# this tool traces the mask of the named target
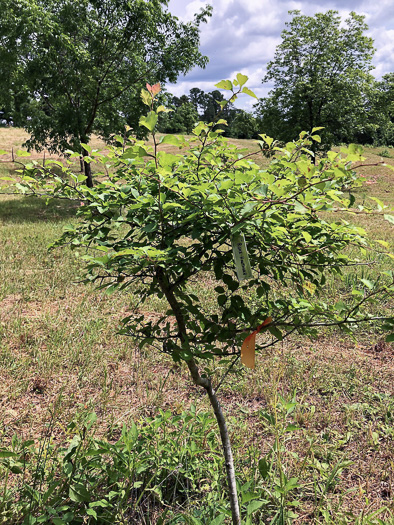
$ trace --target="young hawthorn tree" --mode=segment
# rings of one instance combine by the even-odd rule
[[[337,11],[329,11],[311,16],[302,15],[300,11],[289,11],[293,17],[282,34],[282,42],[277,46],[274,59],[268,63],[267,72],[262,83],[273,82],[274,86],[268,97],[255,106],[261,120],[261,127],[266,133],[271,134],[278,140],[288,141],[305,129],[310,130],[317,126],[324,126],[324,142],[327,148],[333,143],[352,142],[368,121],[368,114],[366,105],[367,93],[373,84],[374,80],[370,73],[373,68],[371,61],[374,51],[372,39],[364,34],[368,28],[364,21],[364,17],[352,12],[343,24]]]
[[[383,313],[375,315],[365,306],[374,302],[391,302],[394,296],[394,273],[386,270],[377,284],[363,279],[339,301],[326,302],[321,291],[329,276],[342,278],[350,267],[364,263],[352,254],[374,248],[368,243],[364,230],[336,217],[336,211],[356,213],[384,213],[383,203],[373,212],[361,207],[353,209],[354,197],[345,189],[360,182],[350,165],[362,160],[360,147],[351,146],[340,153],[331,151],[315,165],[311,161],[311,143],[319,139],[314,129],[311,136],[302,131],[299,139],[280,148],[274,146],[272,138],[262,135],[254,153],[247,153],[226,141],[215,127],[226,123],[222,120],[207,124],[200,121],[189,140],[171,135],[159,137],[155,130],[164,107],[155,104],[160,85],[148,86],[141,96],[150,111],[139,121],[152,135],[153,145],[134,139],[101,158],[99,153],[91,153],[111,171],[92,188],[88,188],[83,178],[70,172],[67,167],[56,173],[33,164],[26,166],[20,188],[29,193],[73,199],[83,203],[78,212],[79,221],[66,229],[56,246],[68,245],[85,251],[86,280],[106,289],[128,291],[139,298],[139,310],[123,320],[121,333],[133,337],[141,346],[156,346],[175,360],[185,363],[195,384],[206,390],[217,420],[223,447],[233,525],[241,524],[232,452],[226,422],[213,382],[210,363],[219,360],[223,364],[234,364],[239,359],[249,367],[254,367],[256,337],[259,332],[258,350],[262,352],[295,333],[312,336],[324,327],[339,327],[348,331],[362,323],[383,323],[386,329],[394,328],[394,318]],[[151,295],[165,300],[169,309],[157,320],[147,320],[140,312],[143,304]],[[254,95],[245,85],[247,77],[238,73],[236,80],[220,82],[217,87],[231,90],[231,101],[241,93]],[[261,150],[272,149],[272,161],[264,169],[252,160]],[[204,278],[197,287],[192,283],[208,274],[213,284],[204,285]],[[179,148],[178,152],[168,153],[168,145]],[[214,305],[206,300],[205,296],[214,297]],[[393,223],[394,218],[386,213],[385,218]]]
[[[168,0],[26,0],[3,0],[2,9],[7,16],[0,17],[0,41],[6,45],[1,54],[9,58],[0,63],[0,84],[9,98],[14,94],[9,87],[9,70],[11,65],[26,96],[22,106],[24,127],[32,136],[25,144],[30,148],[64,152],[70,148],[88,157],[86,146],[93,132],[108,140],[108,133],[120,133],[126,125],[138,125],[141,106],[139,97],[142,79],[175,82],[179,73],[185,73],[196,65],[204,68],[207,60],[198,50],[200,24],[205,22],[212,9],[208,6],[196,15],[193,22],[183,23],[167,11]],[[84,164],[88,187],[93,186],[89,159]],[[136,121],[132,122],[131,115],[137,115]]]

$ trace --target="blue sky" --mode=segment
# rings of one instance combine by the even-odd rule
[[[209,2],[213,7],[213,16],[202,26],[200,51],[209,57],[209,63],[205,69],[196,68],[185,76],[179,77],[177,84],[167,86],[168,90],[178,96],[188,93],[192,87],[198,87],[205,91],[213,91],[215,83],[222,79],[233,78],[238,71],[249,76],[248,86],[260,97],[265,96],[272,87],[268,84],[263,86],[261,82],[266,70],[267,63],[273,58],[276,46],[282,41],[280,35],[285,26],[285,22],[290,20],[289,10],[299,9],[303,14],[312,15],[317,12],[324,12],[331,9],[337,10],[344,20],[351,11],[367,16],[365,20],[369,28],[368,35],[374,39],[376,51],[373,61],[375,68],[372,72],[375,77],[379,78],[386,73],[394,71],[394,0],[365,1],[347,0],[327,0],[305,1],[283,0],[169,0],[169,11],[184,21],[192,20],[195,13]],[[236,105],[249,110],[255,101],[249,97],[243,97],[237,101]]]

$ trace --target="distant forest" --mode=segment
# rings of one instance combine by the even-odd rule
[[[225,100],[221,91],[217,90],[206,92],[196,87],[190,90],[189,95],[174,96],[169,93],[164,94],[166,105],[174,111],[163,115],[158,124],[158,131],[165,133],[185,133],[190,134],[197,121],[212,122],[219,116],[227,121],[227,126],[220,126],[225,130],[224,135],[232,138],[247,139],[258,138],[258,133],[263,132],[282,140],[287,141],[296,138],[296,124],[289,122],[286,126],[286,122],[278,109],[272,106],[273,97],[260,100],[254,107],[253,113],[237,108],[230,102],[222,109],[218,103]],[[338,127],[332,130],[329,122],[315,122],[316,125],[325,123],[328,132],[334,136],[333,144],[354,142],[380,146],[394,146],[394,72],[384,76],[381,81],[374,80],[369,87],[369,98],[365,97],[363,105],[359,107],[359,121],[353,124],[352,128],[348,130]],[[299,124],[302,128],[308,130],[308,122],[304,121]],[[355,117],[349,112],[347,116],[349,120]]]
[[[196,87],[190,90],[189,95],[175,96],[168,92],[164,92],[162,96],[162,103],[173,111],[161,114],[158,124],[158,131],[162,133],[169,133],[190,134],[198,121],[212,122],[219,117],[227,121],[227,126],[221,126],[224,131],[224,136],[233,138],[248,139],[258,138],[258,133],[264,132],[279,139],[288,140],[295,137],[291,124],[283,137],[283,130],[279,137],[276,128],[281,119],[278,114],[276,123],[268,120],[274,120],[275,116],[266,109],[271,101],[270,99],[261,99],[254,107],[254,111],[250,112],[237,108],[230,102],[223,108],[217,103],[226,100],[221,91],[217,90],[206,92]],[[362,125],[354,128],[351,134],[342,133],[334,143],[346,143],[353,142],[381,146],[394,146],[394,72],[384,76],[381,81],[375,81],[370,98],[365,100]],[[6,112],[4,107],[0,112],[0,125],[16,125],[24,128],[25,123],[20,116]],[[309,129],[306,124],[304,128]]]
[[[223,94],[218,89],[207,93],[196,87],[190,90],[189,95],[183,95],[179,98],[168,93],[164,95],[166,99],[166,106],[174,111],[164,114],[159,122],[158,131],[165,133],[185,133],[190,134],[198,121],[212,122],[219,118],[223,119],[227,121],[227,126],[222,127],[225,131],[224,135],[229,137],[247,139],[256,138],[259,131],[258,124],[258,119],[250,113],[240,109],[235,108],[230,101],[223,109],[219,103],[226,100]]]

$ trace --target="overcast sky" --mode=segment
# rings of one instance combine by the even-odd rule
[[[365,15],[369,28],[368,35],[374,39],[376,51],[373,61],[375,68],[372,72],[376,78],[394,70],[394,0],[361,1],[351,0],[322,0],[310,1],[274,0],[169,0],[169,11],[184,21],[192,20],[195,13],[208,3],[213,6],[213,15],[201,29],[201,52],[209,58],[209,63],[205,69],[196,68],[184,77],[179,77],[177,85],[167,85],[168,90],[178,96],[189,93],[191,87],[198,87],[205,91],[213,91],[215,83],[223,79],[233,79],[236,72],[241,72],[249,76],[248,86],[260,97],[265,96],[273,86],[260,84],[268,62],[273,59],[276,47],[281,41],[280,35],[285,26],[285,22],[291,19],[287,11],[297,9],[307,16],[332,9],[337,10],[343,19],[347,18],[350,11]],[[251,109],[255,99],[241,96],[236,105],[245,109]]]

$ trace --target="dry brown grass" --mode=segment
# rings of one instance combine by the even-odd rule
[[[73,220],[75,209],[55,203],[46,204],[31,198],[2,196],[0,202],[0,418],[0,446],[8,446],[13,434],[39,439],[49,418],[49,410],[60,398],[52,438],[61,442],[68,436],[67,424],[82,413],[94,410],[98,416],[98,435],[106,435],[119,423],[127,423],[142,415],[153,415],[161,408],[170,408],[174,413],[196,401],[201,409],[209,410],[208,402],[191,383],[183,366],[174,364],[168,357],[154,350],[139,351],[131,340],[115,335],[119,322],[136,303],[131,294],[104,295],[77,282],[81,263],[72,252],[65,250],[48,253],[47,247],[60,233],[64,224]],[[288,399],[297,390],[297,409],[291,418],[300,426],[288,439],[283,461],[289,476],[300,477],[305,485],[305,494],[312,494],[317,470],[309,466],[316,460],[330,468],[338,461],[349,460],[354,462],[342,472],[336,488],[325,495],[325,504],[334,515],[347,509],[355,514],[387,506],[386,519],[394,512],[394,353],[392,345],[379,343],[382,335],[366,330],[357,343],[336,333],[327,333],[315,342],[295,339],[260,357],[255,371],[246,371],[238,367],[236,376],[230,376],[222,388],[221,397],[229,415],[237,457],[242,459],[246,443],[263,455],[273,442],[274,430],[265,423],[261,413],[277,406],[277,391]],[[367,181],[357,195],[376,196],[394,208],[393,172],[382,166],[360,168]],[[393,243],[393,227],[371,216],[358,215],[354,218],[374,235]],[[0,149],[19,148],[26,137],[23,131],[0,128]],[[313,501],[305,498],[297,524],[314,523],[311,513]],[[367,149],[368,162],[379,162],[378,149]],[[155,315],[161,304],[152,303],[145,312],[146,316]],[[95,138],[91,144],[97,149],[105,146]],[[218,365],[215,377],[219,378],[225,370]],[[247,147],[252,149],[251,141],[244,141]],[[393,166],[394,159],[383,159]]]

